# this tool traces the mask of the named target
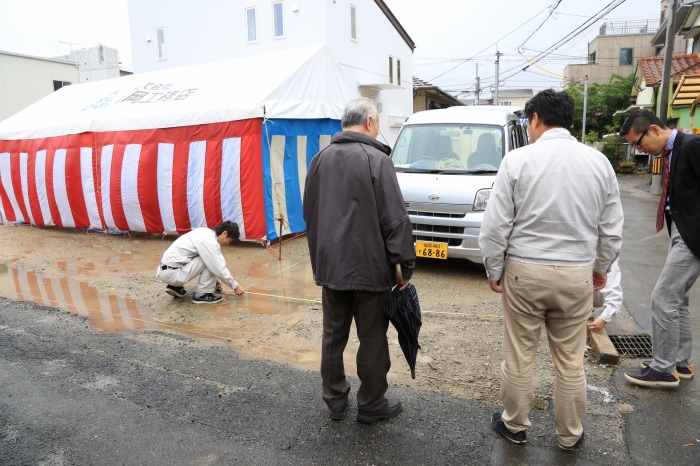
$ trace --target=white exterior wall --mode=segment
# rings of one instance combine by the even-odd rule
[[[284,38],[278,39],[273,38],[272,0],[254,0],[243,2],[224,0],[200,0],[193,2],[186,0],[129,0],[129,15],[134,73],[138,73],[270,52],[286,48],[293,48],[325,42],[324,22],[326,2],[322,0],[283,0]],[[257,41],[252,43],[247,42],[246,9],[250,7],[256,7]],[[164,60],[158,60],[157,28],[164,28],[166,55]],[[293,4],[300,6],[297,12],[293,12]]]
[[[53,80],[70,82],[75,85],[79,83],[79,70],[75,64],[29,56],[0,53],[0,121],[14,114],[54,92]]]
[[[328,26],[328,47],[352,80],[358,83],[360,95],[374,99],[380,108],[380,134],[377,139],[392,146],[402,123],[413,113],[412,60],[412,51],[378,6],[371,0],[341,0],[329,5]],[[350,4],[357,6],[357,42],[350,39]],[[389,83],[389,56],[394,57],[394,84]],[[401,84],[397,86],[396,65],[397,58],[401,60]]]
[[[74,62],[79,66],[80,72],[80,83],[90,82],[118,77],[121,75],[118,54],[118,50],[100,45],[86,49],[77,50],[68,55],[58,57],[59,59]]]
[[[358,93],[376,100],[380,108],[380,140],[392,146],[402,122],[412,114],[412,50],[373,0],[283,0],[284,38],[273,38],[273,23],[272,0],[251,0],[244,2],[232,2],[228,0],[200,0],[194,3],[187,0],[129,0],[129,11],[134,69],[136,73],[264,53],[315,44],[325,44],[353,82],[358,82]],[[247,43],[246,9],[250,7],[256,7],[257,42]],[[388,67],[389,55],[401,60],[401,86],[390,85]],[[159,60],[156,28],[164,27],[167,54],[165,60]],[[350,4],[357,6],[358,41],[352,41],[350,35]]]

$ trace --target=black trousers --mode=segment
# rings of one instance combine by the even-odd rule
[[[356,357],[357,371],[361,384],[357,394],[357,408],[366,412],[383,408],[386,402],[385,395],[388,387],[387,374],[391,365],[387,337],[387,332],[389,321],[384,314],[384,307],[389,292],[346,291],[336,291],[323,287],[322,292],[323,316],[323,328],[321,373],[323,384],[322,396],[331,411],[341,411],[347,402],[350,385],[346,378],[343,360],[343,353],[347,343],[353,318],[356,326],[359,345]]]

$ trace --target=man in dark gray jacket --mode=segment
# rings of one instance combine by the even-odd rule
[[[357,372],[361,384],[357,394],[358,422],[371,423],[396,416],[402,409],[400,400],[386,400],[387,376],[391,364],[386,333],[389,322],[383,311],[388,293],[396,283],[407,287],[415,262],[412,229],[393,166],[389,158],[390,148],[376,140],[378,132],[378,111],[370,99],[362,98],[347,103],[341,121],[342,131],[334,135],[330,145],[314,156],[307,174],[304,197],[304,218],[306,222],[311,263],[317,285],[322,286],[323,328],[321,372],[323,385],[322,396],[330,411],[330,420],[343,420],[346,415],[350,385],[345,376],[343,356],[354,317],[358,335]]]

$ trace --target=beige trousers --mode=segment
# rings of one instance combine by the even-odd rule
[[[534,403],[534,388],[533,384],[534,364],[539,344],[541,328],[545,326],[555,369],[554,408],[556,431],[562,444],[571,445],[577,441],[583,430],[581,421],[585,411],[586,397],[586,382],[584,368],[584,355],[587,331],[586,323],[591,311],[593,294],[591,266],[579,267],[546,266],[507,260],[503,279],[504,336],[503,340],[504,360],[501,366],[501,400],[504,406],[502,418],[507,428],[514,433],[530,428],[529,413]]]

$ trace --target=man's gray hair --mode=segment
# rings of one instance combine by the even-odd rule
[[[346,105],[341,118],[341,127],[346,128],[359,125],[363,125],[367,118],[371,116],[376,120],[378,112],[376,107],[370,98],[362,97],[351,101]]]

